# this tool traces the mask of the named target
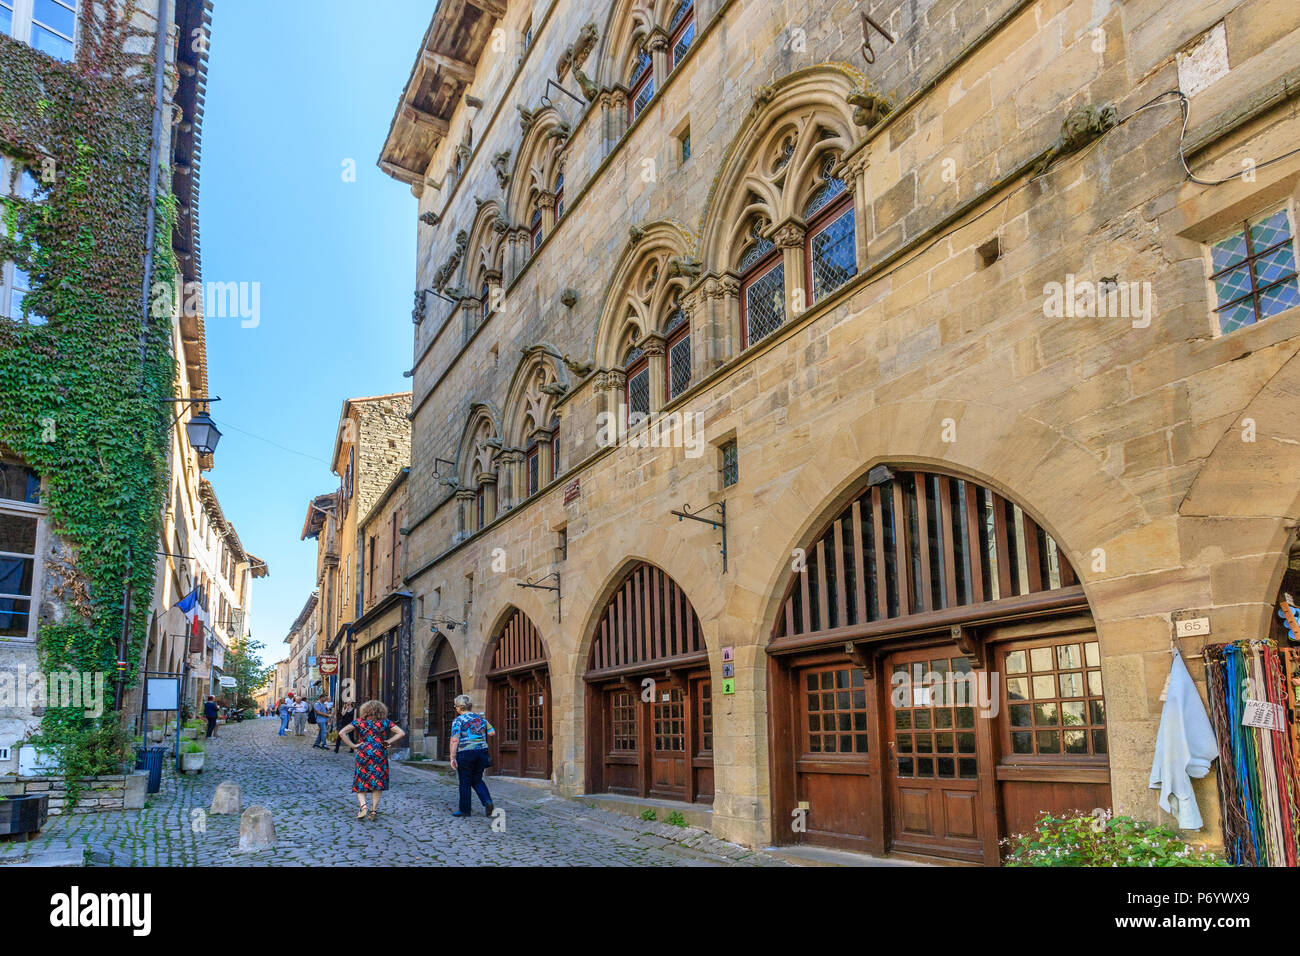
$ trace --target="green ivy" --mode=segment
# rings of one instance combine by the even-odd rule
[[[145,35],[129,26],[134,3],[110,2],[102,20],[90,15],[100,4],[82,4],[77,60],[63,63],[2,35],[0,43],[0,151],[31,168],[42,185],[32,200],[4,199],[0,261],[13,260],[29,271],[32,283],[23,307],[44,325],[0,320],[0,441],[42,476],[51,529],[70,552],[68,561],[47,561],[47,574],[69,612],[62,621],[42,624],[37,645],[42,669],[105,673],[106,686],[113,689],[125,586],[134,592],[127,628],[126,686],[133,686],[146,632],[167,477],[169,431],[177,367],[172,355],[171,319],[147,316],[142,299],[149,196],[149,160],[153,105],[153,67],[149,56],[125,52],[126,40]],[[79,709],[48,708],[40,735],[55,747],[70,778],[119,771],[128,747],[114,712],[96,721]],[[178,270],[170,248],[177,207],[171,196],[158,199],[154,282],[172,282]],[[168,166],[164,163],[159,182],[166,186]]]

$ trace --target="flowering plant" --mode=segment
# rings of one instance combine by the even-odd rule
[[[1222,857],[1201,847],[1194,847],[1184,842],[1178,833],[1166,827],[1124,816],[1113,816],[1110,810],[1097,810],[1090,813],[1076,813],[1060,816],[1044,813],[1036,823],[1034,831],[1016,835],[1002,843],[1009,848],[1004,862],[1009,866],[1227,866]]]

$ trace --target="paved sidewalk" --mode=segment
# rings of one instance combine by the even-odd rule
[[[673,827],[591,808],[531,785],[488,778],[496,807],[505,811],[503,832],[495,832],[475,800],[475,816],[465,820],[449,816],[457,801],[455,779],[448,773],[392,764],[391,790],[384,794],[376,823],[355,821],[356,799],[350,791],[354,761],[349,753],[311,749],[313,735],[277,737],[278,719],[266,718],[220,727],[219,737],[208,742],[205,770],[199,775],[179,775],[167,766],[160,793],[151,795],[145,810],[53,816],[40,836],[29,843],[0,842],[0,865],[85,847],[93,864],[122,866],[377,865],[545,865],[674,866],[785,865],[774,857],[721,841],[699,830]],[[253,854],[237,854],[239,817],[207,815],[216,786],[227,778],[239,783],[244,807],[260,803],[270,809],[277,831],[278,847]]]

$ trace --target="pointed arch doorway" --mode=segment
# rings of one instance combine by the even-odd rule
[[[437,737],[436,760],[446,760],[450,758],[449,740],[451,724],[456,715],[454,700],[462,691],[461,677],[454,649],[445,637],[440,636],[431,656],[426,682],[426,736],[433,735]]]
[[[877,853],[897,852],[997,865],[1000,837],[1028,829],[1041,811],[1091,810],[1111,805],[1105,705],[1098,644],[1086,598],[1071,565],[1050,535],[1020,506],[972,480],[944,473],[876,467],[846,503],[835,504],[806,548],[806,568],[788,576],[768,650],[774,841],[813,843]]]
[[[526,614],[515,608],[494,636],[488,672],[489,718],[498,732],[488,739],[493,749],[494,773],[548,779],[552,773],[552,749],[551,694],[547,654],[540,633]]]
[[[693,802],[712,803],[714,790],[712,689],[708,657],[698,617],[685,593],[667,573],[643,561],[630,568],[610,598],[597,625],[586,671],[588,728],[588,790]]]

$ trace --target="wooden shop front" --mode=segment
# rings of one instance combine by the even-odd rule
[[[1091,810],[1110,807],[1109,765],[1099,649],[1085,598],[1072,568],[1051,537],[1018,505],[967,479],[931,472],[873,469],[869,481],[823,525],[807,550],[806,567],[791,576],[768,649],[774,842],[809,843],[876,853],[901,853],[997,865],[1001,837],[1029,829],[1041,811]]]
[[[549,670],[546,650],[538,630],[524,613],[516,609],[511,612],[493,639],[488,679],[488,717],[498,732],[488,739],[493,749],[493,773],[548,779],[552,773],[552,741]]]
[[[689,599],[673,579],[655,566],[642,562],[630,570],[609,601],[598,624],[586,675],[587,689],[589,790],[711,804],[714,790],[713,759],[712,688],[707,656],[699,621]]]

